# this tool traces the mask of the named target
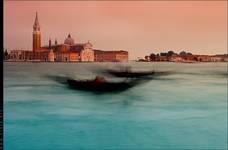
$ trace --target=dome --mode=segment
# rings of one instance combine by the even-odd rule
[[[71,37],[70,33],[66,39],[65,38],[64,44],[73,45],[74,45],[74,39],[72,38]]]
[[[88,42],[84,44],[84,47],[92,47],[93,46],[90,42],[89,40]]]

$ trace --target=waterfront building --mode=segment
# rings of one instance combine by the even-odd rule
[[[54,62],[52,61],[63,62],[84,62],[105,61],[109,61],[113,62],[120,61],[128,61],[128,52],[123,50],[119,51],[112,51],[94,50],[91,42],[82,43],[78,43],[72,38],[70,34],[68,34],[68,35],[62,44],[58,44],[57,40],[56,38],[54,44],[52,44],[51,38],[49,38],[48,45],[44,46],[41,46],[41,29],[38,18],[38,14],[36,12],[35,21],[33,25],[33,50],[31,51],[26,50],[26,51],[21,50],[21,51],[16,50],[12,51],[11,51],[10,55],[13,59],[11,60],[19,60],[30,61],[34,60],[39,61],[47,61]]]
[[[115,51],[106,51],[98,50],[94,50],[94,61],[101,62],[107,61],[120,62],[124,62],[128,61],[128,52],[126,51],[121,50]]]
[[[180,56],[171,56],[169,60],[169,61],[174,62],[182,62],[183,60],[184,59]]]
[[[201,62],[211,62],[211,56],[205,55],[197,55],[197,60]]]
[[[168,60],[167,56],[160,56],[158,60],[161,61],[168,61]]]
[[[182,51],[180,54],[177,54],[173,52],[171,55],[166,55],[169,53],[161,53],[161,55],[156,55],[152,53],[150,56],[150,61],[161,61],[178,62],[227,62],[228,60],[228,54],[206,55],[196,55]],[[148,61],[148,56],[145,56],[145,59],[140,61]]]
[[[8,58],[8,59],[13,60],[22,60],[23,59],[22,54],[25,52],[22,50],[14,50],[10,51]]]
[[[219,61],[228,62],[228,54],[221,54],[219,55],[215,55],[212,57],[212,61],[216,61],[215,62]]]
[[[51,49],[48,55],[48,61],[50,62],[54,62],[55,58],[54,60],[54,53],[52,49]]]

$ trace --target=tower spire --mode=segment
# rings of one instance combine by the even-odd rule
[[[49,46],[50,48],[52,44],[51,39],[49,36]]]
[[[38,19],[38,14],[36,10],[36,15],[34,25],[33,26],[34,30],[40,31],[38,30],[40,30],[40,27]]]
[[[38,19],[38,14],[36,11],[35,21],[33,27],[33,51],[36,52],[34,51],[39,51],[39,50],[41,47],[41,36],[40,27]]]
[[[36,13],[35,24],[34,22],[35,25],[39,25],[38,16],[37,10]]]
[[[57,45],[57,38],[55,38],[55,45]]]

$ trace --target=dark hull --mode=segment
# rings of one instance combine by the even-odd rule
[[[79,90],[92,91],[105,92],[122,91],[132,87],[133,85],[127,82],[113,83],[107,82],[103,82],[99,83],[92,81],[83,81],[71,80],[67,80],[68,83],[71,88]]]
[[[109,73],[117,77],[125,77],[132,78],[136,77],[134,78],[140,77],[149,76],[154,74],[155,72],[154,71],[146,72],[134,72],[120,71],[109,71]]]

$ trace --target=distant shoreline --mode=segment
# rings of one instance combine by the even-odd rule
[[[49,61],[2,61],[5,62],[13,62],[22,63],[20,62],[27,63],[108,63],[106,62],[111,63],[128,63],[126,62],[107,62],[109,61],[105,62],[106,61],[102,62],[94,61],[95,62],[85,61],[81,62],[83,61],[66,61],[68,62],[61,61],[57,61],[53,62]]]
[[[181,62],[165,61],[141,61],[129,60],[131,61],[123,62],[104,62],[106,61],[102,62],[81,62],[79,61],[75,62],[71,61],[67,62],[57,62],[41,61],[3,61],[5,64],[5,62],[8,63],[8,62],[10,63],[14,62],[15,63],[54,63],[52,64],[57,63],[127,63],[131,62],[142,63],[178,63],[189,64],[204,63],[228,63],[227,61],[205,61],[199,62],[201,61],[193,62]]]

